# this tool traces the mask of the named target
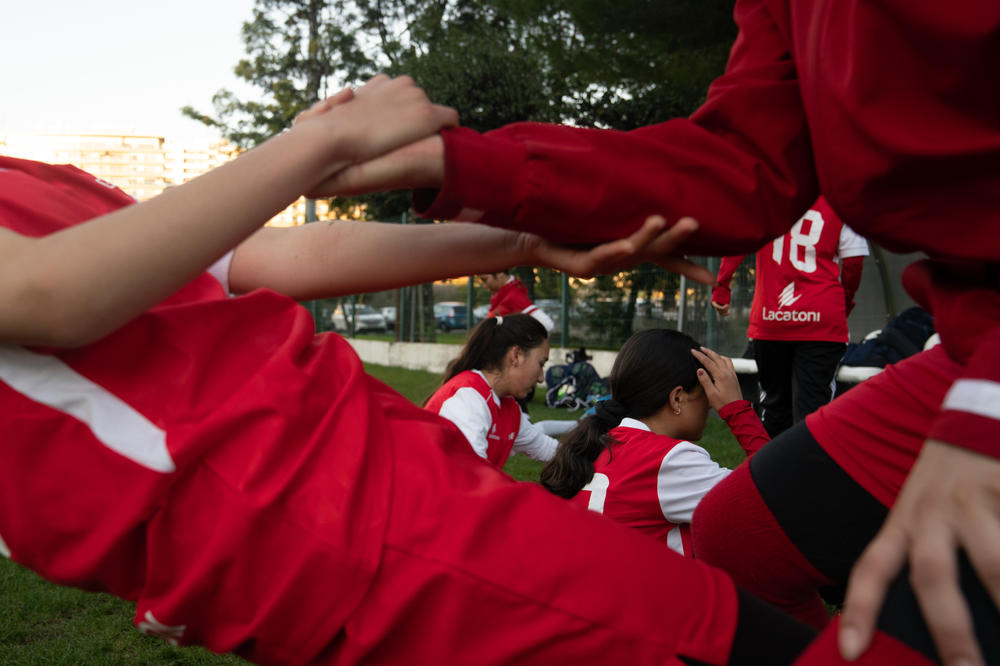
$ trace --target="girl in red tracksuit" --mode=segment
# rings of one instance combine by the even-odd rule
[[[863,259],[868,253],[867,241],[841,222],[821,196],[787,233],[761,248],[756,254],[753,299],[747,336],[751,342],[761,393],[761,419],[772,438],[832,399],[835,374],[849,339],[847,321],[861,277]],[[712,291],[712,307],[724,317],[729,313],[731,278],[745,255],[723,257],[718,274],[718,284]]]
[[[544,379],[543,369],[550,353],[546,330],[534,317],[525,314],[488,317],[476,326],[459,356],[449,364],[442,385],[427,401],[425,408],[450,420],[462,431],[474,451],[500,470],[513,450],[546,462],[554,455],[558,441],[544,433],[530,421],[517,402]]]
[[[752,650],[761,614],[782,625],[789,620],[736,588],[725,574],[675,555],[624,528],[567,505],[532,484],[518,484],[481,462],[455,427],[366,375],[350,345],[336,334],[315,334],[313,318],[296,300],[463,275],[525,263],[586,271],[592,254],[551,247],[535,237],[464,225],[323,224],[289,229],[258,229],[267,219],[353,159],[368,159],[455,121],[452,112],[432,105],[410,80],[376,77],[353,98],[348,91],[323,102],[294,127],[220,168],[142,204],[102,180],[72,167],[0,157],[0,553],[55,582],[109,592],[136,603],[136,628],[179,645],[198,643],[263,663],[576,664],[595,659],[633,663],[722,663]],[[629,552],[630,566],[593,580],[593,570],[621,552]],[[800,630],[785,657],[801,649],[809,634]],[[389,269],[369,259],[392,255]]]
[[[483,134],[456,127],[422,143],[423,168],[415,168],[412,150],[398,154],[414,192],[416,210],[435,219],[459,219],[538,233],[554,241],[585,243],[624,237],[656,214],[672,223],[690,215],[698,229],[680,248],[670,244],[658,257],[677,267],[675,252],[720,256],[751,252],[787,231],[821,193],[846,225],[893,252],[925,252],[930,258],[904,273],[904,287],[933,316],[943,344],[897,364],[796,424],[714,489],[700,506],[707,511],[714,496],[726,510],[705,514],[732,520],[694,525],[697,552],[789,605],[819,604],[817,590],[856,581],[840,618],[842,654],[869,662],[914,663],[962,658],[971,663],[1000,660],[1000,587],[995,555],[1000,547],[1000,500],[993,489],[1000,467],[1000,241],[996,226],[1000,192],[1000,87],[991,84],[1000,55],[1000,4],[975,0],[947,4],[850,0],[736,0],[734,14],[739,30],[725,73],[710,86],[705,102],[694,114],[627,132],[520,122]],[[836,662],[836,632],[832,629],[809,659]],[[357,187],[383,187],[373,170],[358,169],[342,179]],[[735,530],[767,544],[762,550],[731,549]],[[381,170],[397,188],[402,178],[382,160]]]
[[[668,329],[653,329],[636,333],[621,347],[610,375],[611,398],[597,403],[595,414],[585,418],[560,446],[555,459],[542,470],[541,483],[550,491],[651,536],[681,554],[691,556],[690,523],[696,506],[708,491],[731,472],[715,463],[704,448],[692,443],[702,437],[710,407],[715,408],[726,421],[749,456],[770,439],[747,401],[743,400],[731,360],[700,346],[686,334]]]

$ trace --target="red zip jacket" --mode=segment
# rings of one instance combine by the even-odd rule
[[[919,269],[929,279],[910,279],[911,293],[919,303],[934,303],[936,323],[949,355],[967,368],[968,382],[960,379],[929,436],[996,456],[1000,454],[1000,296],[995,265],[1000,259],[1000,237],[995,227],[1000,201],[1000,88],[991,84],[1000,55],[1000,4],[967,0],[946,4],[888,0],[876,4],[855,0],[818,0],[804,4],[778,0],[739,0],[734,11],[739,30],[725,74],[711,84],[705,104],[690,117],[626,132],[520,122],[483,135],[461,128],[445,131],[445,184],[440,191],[417,191],[413,202],[426,216],[470,220],[539,233],[554,241],[595,242],[627,235],[654,212],[672,220],[691,214],[701,225],[683,251],[718,256],[751,252],[788,230],[822,191],[836,213],[856,232],[892,251],[923,251],[936,259],[965,259],[968,275],[951,281],[945,267]]]

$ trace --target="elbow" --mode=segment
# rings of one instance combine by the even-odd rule
[[[59,285],[46,282],[30,282],[23,280],[13,280],[8,282],[0,301],[3,305],[3,314],[0,318],[0,343],[51,347],[68,349],[82,347],[99,339],[116,328],[110,318],[101,316],[99,309],[85,299],[76,297],[71,289],[65,289]]]

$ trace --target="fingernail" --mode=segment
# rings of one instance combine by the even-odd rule
[[[701,369],[699,369],[698,368],[697,373],[699,376],[703,376],[705,374],[705,370]]]
[[[839,632],[839,647],[841,655],[846,661],[854,661],[859,657],[862,651],[860,633],[855,629],[842,626]]]

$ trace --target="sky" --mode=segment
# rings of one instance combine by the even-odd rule
[[[188,141],[212,140],[218,133],[181,115],[180,108],[186,104],[213,116],[211,98],[219,88],[228,88],[244,98],[253,93],[231,71],[245,53],[240,35],[241,24],[251,18],[254,0],[106,0],[96,3],[79,0],[0,1],[0,136],[44,131],[67,132],[137,132]]]

